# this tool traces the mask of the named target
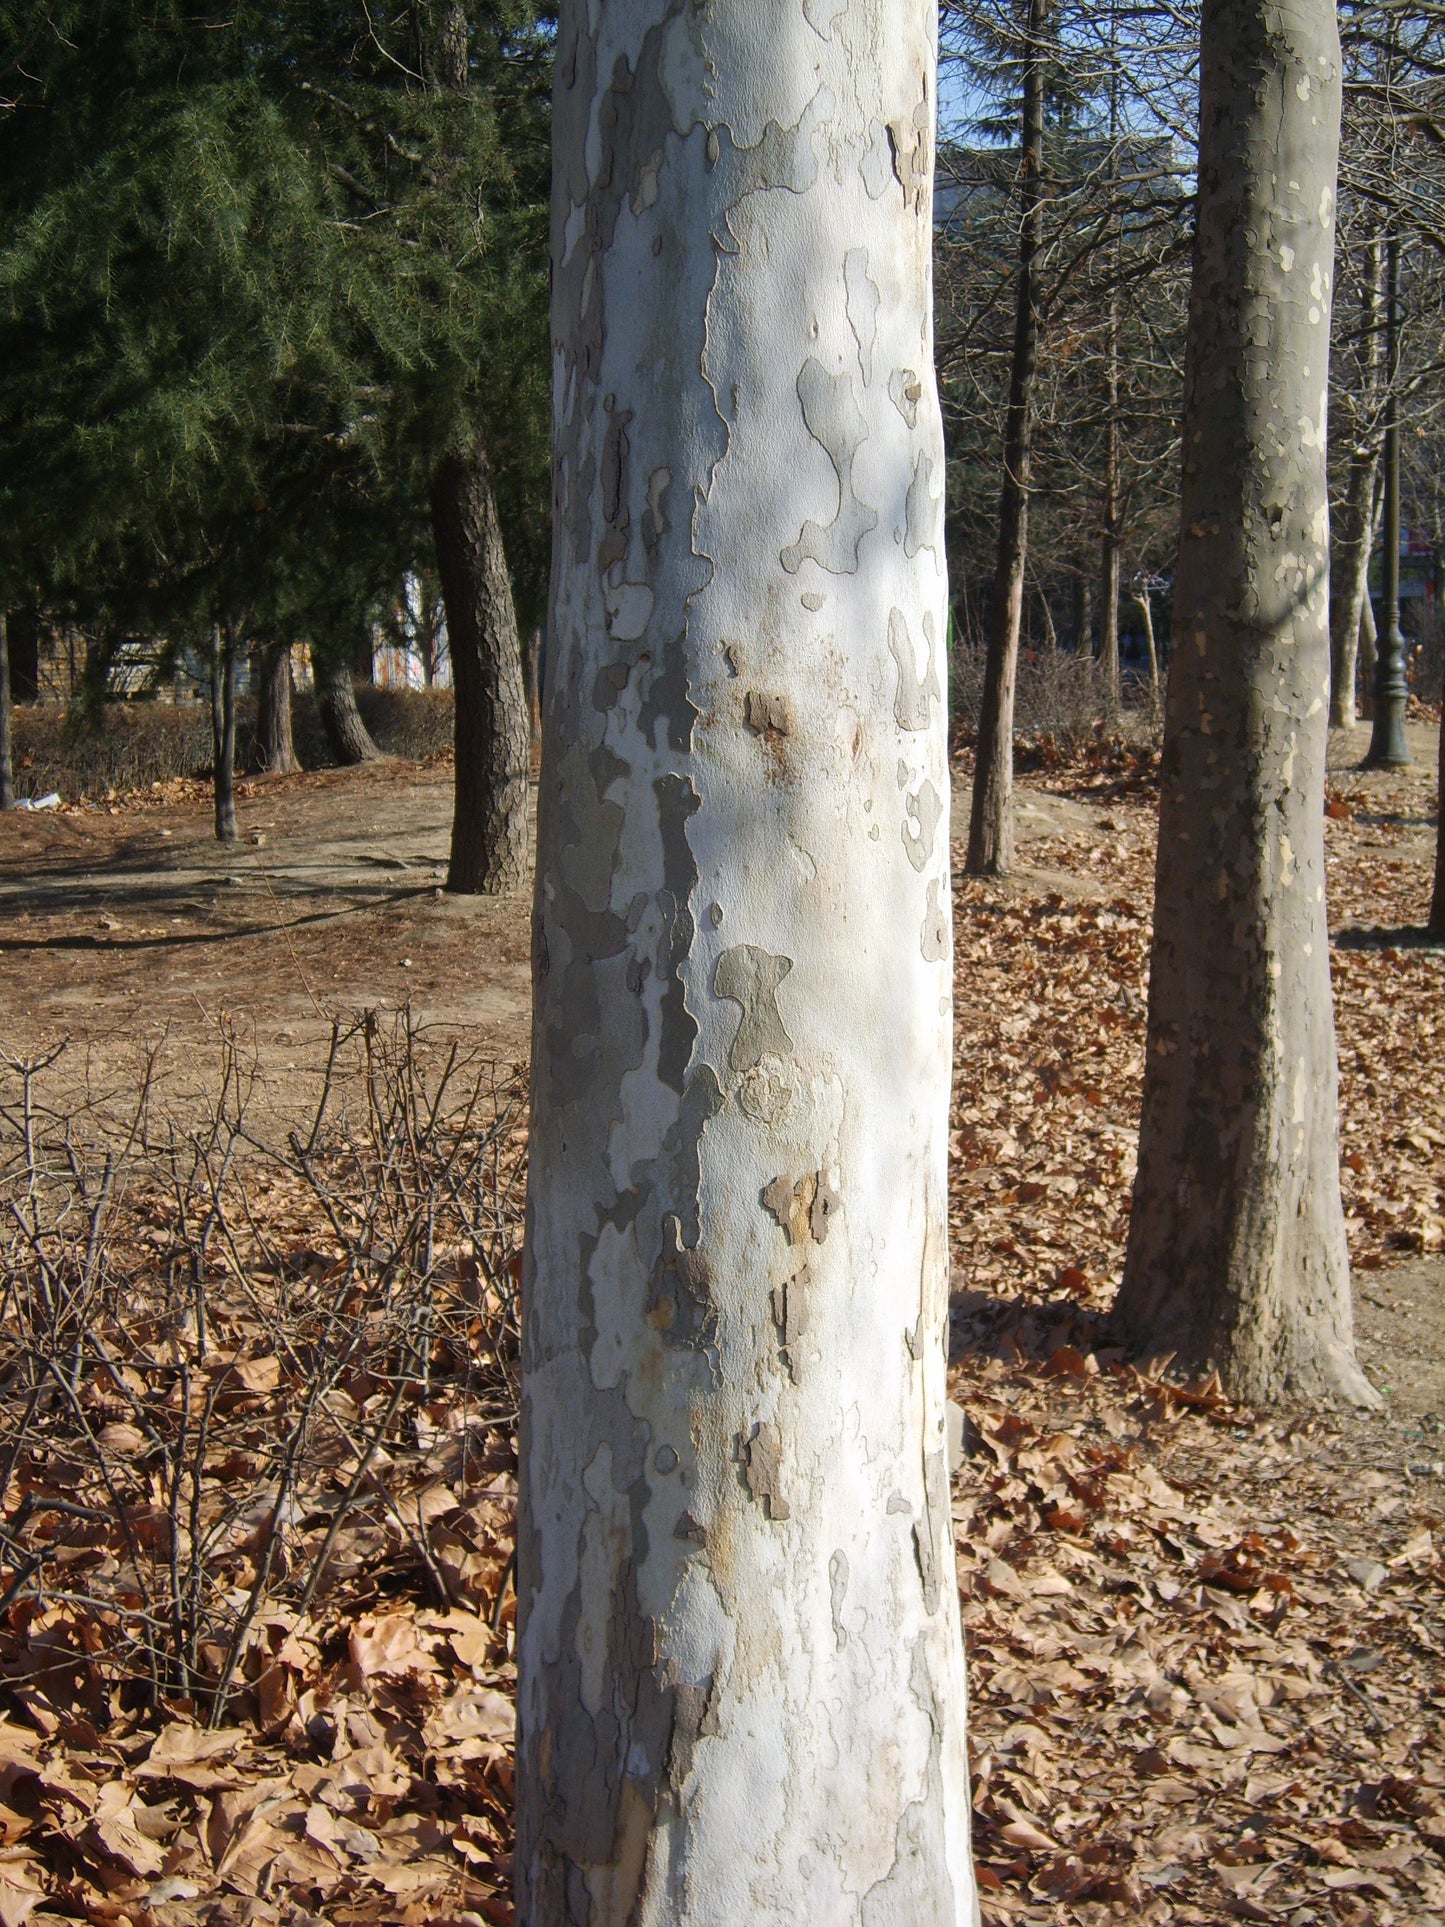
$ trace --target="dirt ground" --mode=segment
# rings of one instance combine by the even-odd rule
[[[443,891],[451,817],[451,769],[391,761],[365,767],[243,782],[238,789],[239,844],[217,846],[204,784],[169,785],[167,794],[0,818],[0,1050],[25,1058],[69,1039],[72,1075],[123,1080],[153,1042],[177,1093],[205,1077],[223,1015],[252,1043],[270,1100],[282,1110],[309,1100],[311,1076],[335,1017],[409,1001],[419,1023],[459,1031],[504,1066],[525,1063],[529,1047],[529,900],[452,898]],[[1408,772],[1361,771],[1368,727],[1331,738],[1330,787],[1351,814],[1329,824],[1375,872],[1332,882],[1338,896],[1337,951],[1358,960],[1416,945],[1433,855],[1436,751],[1433,729],[1416,724],[1408,731],[1415,764]],[[988,887],[982,907],[1105,902],[1124,888],[1147,891],[1153,844],[1152,795],[1102,775],[1093,781],[1022,776],[1018,794],[1019,871],[1007,884]],[[1362,1349],[1409,1409],[1445,1411],[1445,1263],[1432,1256],[1403,1271],[1368,1276],[1357,1293]],[[959,980],[959,1082],[964,1088],[993,1037],[964,977]],[[970,793],[965,769],[954,781],[954,844],[961,866]],[[1445,956],[1419,948],[1445,1005]],[[1438,1088],[1440,1057],[1417,1059],[1422,1089]],[[1123,1091],[1110,1129],[1129,1132],[1131,1091]],[[965,894],[958,911],[962,927],[981,906]]]
[[[1438,806],[1434,730],[1412,726],[1409,771],[1360,771],[1366,731],[1332,741],[1326,833],[1341,1071],[1342,1169],[1362,1362],[1386,1399],[1382,1414],[1238,1412],[1208,1389],[1184,1392],[1110,1354],[1105,1321],[1127,1230],[1142,1057],[1156,807],[1147,757],[1106,753],[1024,775],[1019,788],[1020,868],[1006,884],[959,883],[955,924],[957,1034],[951,1223],[954,1270],[953,1388],[970,1421],[953,1497],[970,1664],[977,1849],[986,1924],[1283,1920],[1295,1927],[1378,1927],[1445,1920],[1445,951],[1423,938]],[[308,1102],[333,1017],[409,1001],[421,1023],[462,1034],[506,1067],[528,1055],[529,902],[452,900],[442,892],[450,819],[450,771],[394,763],[242,785],[239,846],[216,848],[205,790],[192,784],[109,807],[0,818],[0,1048],[14,1060],[68,1039],[68,1077],[122,1087],[155,1039],[170,1103],[204,1091],[226,1018],[254,1047],[268,1103],[283,1114]],[[132,1918],[161,1927],[294,1927],[318,1919],[476,1922],[423,1891],[404,1909],[368,1887],[364,1857],[346,1872],[353,1901],[267,1897],[267,1883],[186,1871],[195,1905],[150,1900]],[[506,1922],[504,1856],[493,1867],[484,1918]],[[955,780],[954,848],[961,866],[969,788],[965,768]],[[380,1826],[394,1799],[359,1795],[358,1816]],[[258,1777],[294,1768],[258,1743]],[[509,1694],[507,1665],[485,1677]]]
[[[179,796],[0,818],[0,1048],[32,1055],[65,1037],[84,1047],[94,1072],[123,1071],[144,1039],[163,1037],[162,1065],[176,1071],[207,1060],[223,1012],[252,1038],[274,1101],[286,1102],[288,1072],[316,1061],[335,1015],[410,1001],[419,1022],[464,1028],[479,1047],[507,1065],[525,1060],[529,1045],[529,903],[524,899],[466,899],[443,893],[451,822],[451,769],[387,761],[354,769],[248,781],[238,786],[239,843],[225,850],[214,841],[208,796],[201,785],[172,786]]]

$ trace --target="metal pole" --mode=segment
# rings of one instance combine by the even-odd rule
[[[1411,762],[1403,728],[1408,690],[1404,669],[1404,640],[1400,625],[1399,570],[1401,535],[1400,500],[1399,370],[1400,358],[1399,237],[1392,233],[1387,244],[1387,393],[1384,455],[1385,483],[1382,572],[1382,613],[1376,663],[1374,712],[1371,743],[1365,759],[1366,766],[1404,766]]]

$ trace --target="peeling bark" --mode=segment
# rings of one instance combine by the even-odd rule
[[[964,1690],[945,1463],[946,1145],[951,1020],[941,428],[932,376],[930,273],[935,7],[901,0],[887,20],[838,0],[743,0],[707,10],[680,0],[563,1],[558,32],[554,134],[555,515],[535,928],[536,995],[519,1538],[518,1920],[522,1927],[794,1927],[960,1927],[977,1919],[970,1862]]]
[[[1164,758],[1144,1103],[1128,1252],[1115,1320],[1128,1343],[1196,1366],[1217,1365],[1233,1393],[1251,1401],[1329,1394],[1375,1403],[1354,1356],[1348,1263],[1337,1163],[1337,1077],[1324,891],[1323,794],[1328,705],[1326,407],[1341,67],[1334,9],[1326,0],[1206,0],[1203,16],[1198,223],[1187,354],[1181,532]]]
[[[1024,51],[1021,158],[1022,208],[1015,325],[1004,439],[995,579],[979,719],[966,866],[969,875],[1006,876],[1013,866],[1013,720],[1027,550],[1033,438],[1033,388],[1037,363],[1040,316],[1037,261],[1042,239],[1042,162],[1044,119],[1044,36],[1050,0],[1028,0],[1027,34]]]
[[[294,750],[293,727],[293,696],[290,649],[286,643],[270,643],[260,651],[261,672],[256,725],[256,765],[260,772],[274,774],[294,773],[301,767]]]

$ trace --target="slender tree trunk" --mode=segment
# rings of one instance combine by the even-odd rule
[[[212,627],[211,692],[213,738],[213,776],[215,835],[218,841],[226,845],[237,840],[234,786],[236,676],[234,639],[229,629],[217,622]]]
[[[531,754],[536,755],[540,750],[542,731],[541,695],[543,635],[539,628],[532,631],[525,658]]]
[[[345,655],[339,653],[328,657],[316,670],[316,690],[319,714],[329,747],[340,765],[353,766],[382,756],[371,737],[357,707],[351,664]]]
[[[1349,1270],[1338,1177],[1337,1077],[1324,888],[1323,799],[1328,697],[1326,409],[1334,196],[1340,104],[1339,39],[1330,0],[1204,0],[1198,222],[1189,322],[1175,652],[1168,691],[1143,1115],[1127,1257],[1115,1319],[1134,1349],[1175,1354],[1185,1367],[1218,1366],[1230,1391],[1250,1401],[1329,1394],[1375,1403],[1354,1356]]]
[[[455,697],[455,800],[447,890],[460,894],[503,893],[519,889],[527,868],[527,798],[530,734],[520,643],[495,498],[485,451],[478,448],[469,460],[456,452],[443,457],[434,471],[431,488],[432,523],[438,567],[447,613]]]
[[[1119,633],[1120,575],[1120,500],[1118,295],[1110,291],[1106,354],[1106,418],[1103,486],[1100,591],[1101,666],[1105,715],[1112,722],[1118,717],[1121,700],[1121,682]]]
[[[0,608],[0,809],[10,809],[14,803],[11,680],[7,613]]]
[[[1368,574],[1371,554],[1372,506],[1379,469],[1379,449],[1357,450],[1351,457],[1340,539],[1331,565],[1335,593],[1331,615],[1331,682],[1330,727],[1352,728],[1357,718],[1356,687],[1358,668],[1358,648],[1364,611],[1368,603]]]
[[[1367,419],[1368,431],[1352,450],[1339,539],[1331,559],[1331,728],[1350,728],[1356,721],[1357,651],[1364,605],[1368,602],[1368,576],[1374,532],[1374,513],[1380,473],[1380,441],[1376,421],[1383,361],[1381,327],[1383,252],[1378,242],[1372,245],[1361,305],[1361,324],[1367,340],[1364,390],[1356,402],[1357,414]]]
[[[673,0],[562,0],[554,126],[555,557],[544,712],[519,1540],[518,1927],[963,1926],[974,1919],[963,1680],[943,1433],[950,949],[941,429],[932,371],[930,264],[936,5],[895,0],[884,34],[870,10],[777,0],[765,8],[679,8]]]
[[[447,890],[461,894],[507,893],[520,887],[526,871],[529,724],[519,634],[487,452],[479,437],[463,436],[440,457],[431,476],[432,527],[447,620],[455,699],[455,796]],[[462,0],[429,0],[427,63],[432,84],[441,94],[462,97],[470,88],[468,15]]]
[[[1119,333],[1120,329],[1119,286],[1122,265],[1121,228],[1117,212],[1111,210],[1108,252],[1110,282],[1106,314],[1105,347],[1105,400],[1106,408],[1101,545],[1101,658],[1105,717],[1112,723],[1117,720],[1121,705],[1119,626],[1121,529],[1120,510]],[[1108,30],[1110,56],[1108,80],[1109,109],[1107,173],[1111,188],[1115,177],[1119,126],[1119,93],[1117,0],[1110,0]]]
[[[1006,875],[1013,865],[1013,718],[1027,545],[1033,430],[1032,392],[1037,360],[1040,317],[1036,268],[1042,235],[1042,183],[1044,46],[1049,0],[1028,0],[1027,36],[1024,45],[1021,163],[1022,210],[1015,327],[1003,453],[995,582],[979,720],[966,867],[969,875]]]
[[[278,642],[266,645],[260,652],[261,672],[257,714],[256,759],[258,770],[267,773],[293,773],[300,767],[294,748],[293,733],[293,695],[290,650],[288,645]]]
[[[1149,591],[1147,587],[1140,589],[1135,598],[1137,606],[1140,610],[1144,629],[1150,678],[1151,706],[1157,720],[1161,710],[1161,687],[1155,635],[1152,614],[1152,599]]]
[[[1442,696],[1442,714],[1439,751],[1439,773],[1437,815],[1437,840],[1434,884],[1428,929],[1432,937],[1445,941],[1445,696]]]
[[[1359,714],[1363,720],[1372,720],[1374,715],[1374,685],[1377,663],[1377,626],[1372,602],[1367,587],[1361,603],[1358,649],[1358,677],[1360,688]]]

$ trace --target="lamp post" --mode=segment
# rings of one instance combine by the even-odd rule
[[[1387,393],[1384,455],[1385,483],[1382,576],[1383,611],[1378,644],[1374,690],[1375,698],[1371,741],[1365,760],[1366,766],[1404,766],[1411,761],[1403,730],[1408,689],[1404,671],[1404,640],[1400,626],[1399,570],[1401,533],[1400,504],[1399,363],[1399,237],[1392,233],[1387,244]]]

